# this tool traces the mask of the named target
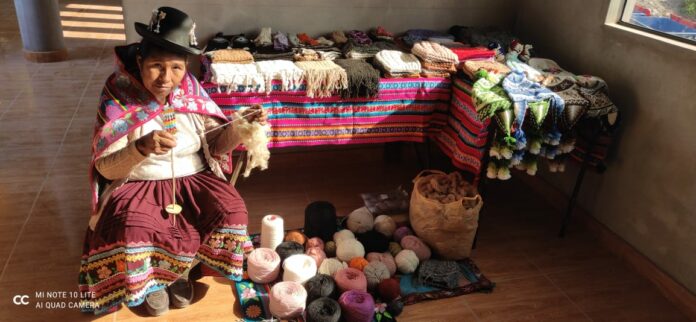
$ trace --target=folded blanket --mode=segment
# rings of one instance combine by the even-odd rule
[[[261,74],[258,73],[257,68],[255,64],[223,63],[211,63],[211,70],[212,74],[211,81],[219,85],[226,85],[228,92],[241,90],[242,91],[250,91],[265,92],[265,82]]]
[[[358,30],[353,30],[346,32],[346,36],[355,43],[359,45],[369,45],[373,42],[372,41],[366,33],[362,31]]]
[[[358,43],[351,39],[344,47],[343,50],[345,57],[353,59],[365,59],[374,57],[381,49],[371,44],[371,43],[366,45],[362,45]]]
[[[348,87],[340,91],[342,98],[349,98],[364,97],[368,98],[378,96],[380,73],[371,65],[365,61],[353,59],[337,59],[334,62],[346,71],[348,83]]]
[[[507,75],[510,71],[510,68],[503,64],[495,61],[475,60],[470,60],[463,63],[463,70],[465,74],[469,76],[471,79],[475,79],[476,73],[480,70],[484,70],[490,73],[494,73],[503,75]]]
[[[303,70],[297,67],[293,62],[285,60],[271,60],[269,61],[265,61],[257,62],[256,65],[257,71],[261,74],[265,81],[265,89],[266,93],[270,92],[272,88],[271,84],[273,80],[281,80],[281,91],[287,91],[299,88],[302,83],[304,74]]]
[[[294,53],[291,51],[280,52],[276,51],[270,51],[266,52],[258,51],[252,55],[255,61],[282,60],[294,61]]]
[[[420,41],[427,40],[428,38],[432,38],[447,39],[454,42],[454,36],[450,35],[451,34],[443,33],[438,31],[423,29],[410,29],[404,34],[403,40],[408,46],[412,46],[416,43]]]
[[[299,61],[295,63],[298,67],[304,71],[304,75],[306,82],[306,86],[307,96],[311,98],[316,96],[321,97],[330,97],[334,91],[345,89],[348,87],[347,75],[345,70],[331,61],[325,60],[320,61]]]
[[[496,52],[487,48],[483,47],[465,47],[457,45],[452,45],[457,43],[446,43],[442,45],[450,49],[458,58],[461,63],[468,60],[493,60],[495,56]]]
[[[415,44],[411,50],[413,54],[425,61],[452,63],[457,64],[459,61],[458,57],[449,49],[437,43],[426,41],[420,41]]]
[[[394,50],[383,50],[375,55],[375,62],[381,66],[387,72],[391,74],[397,74],[401,73],[410,74],[419,74],[421,70],[421,65],[417,57],[412,54]]]
[[[206,53],[210,58],[212,63],[235,63],[246,64],[253,63],[254,59],[251,53],[245,50],[241,49],[221,49]]]
[[[295,61],[310,61],[321,60],[320,54],[316,51],[312,49],[302,48],[295,53],[294,58]]]
[[[452,63],[443,63],[424,61],[422,64],[422,69],[430,71],[435,72],[456,73],[457,69],[456,70],[456,65]]]
[[[391,73],[383,71],[383,74],[385,78],[417,78],[421,77],[421,73],[420,72],[416,73]]]
[[[451,73],[444,71],[435,71],[424,69],[422,69],[421,74],[422,77],[431,78],[449,78],[451,74]]]

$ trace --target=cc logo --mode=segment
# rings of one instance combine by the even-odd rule
[[[29,304],[28,300],[29,296],[27,295],[15,295],[13,298],[13,303],[16,305],[27,305]]]

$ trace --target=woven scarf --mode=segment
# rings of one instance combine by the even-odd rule
[[[353,98],[362,97],[369,98],[377,96],[379,89],[379,83],[380,73],[368,63],[362,60],[346,59],[337,59],[334,62],[346,71],[348,83],[348,87],[340,91],[342,98]]]
[[[344,89],[348,87],[347,75],[345,70],[331,61],[325,60],[319,61],[299,61],[295,63],[300,69],[304,70],[304,76],[305,76],[307,96],[311,98],[316,97],[329,97],[334,92]]]
[[[269,61],[265,61],[257,62],[256,65],[257,70],[265,80],[266,93],[270,92],[272,88],[272,80],[281,80],[281,91],[297,90],[303,82],[304,71],[297,67],[293,62],[285,60],[271,60]]]
[[[227,92],[238,91],[245,91],[262,92],[266,91],[265,82],[263,76],[258,73],[256,65],[254,64],[222,63],[212,63],[210,67],[212,72],[211,81],[219,85],[227,86]]]
[[[150,93],[135,76],[126,70],[133,70],[135,63],[134,49],[139,44],[133,44],[126,46],[119,46],[115,48],[117,69],[107,80],[101,93],[96,122],[92,140],[92,152],[90,176],[92,195],[92,216],[98,213],[99,198],[102,188],[111,181],[103,177],[96,169],[96,160],[113,144],[147,122],[162,114],[164,106],[158,103]],[[222,123],[228,120],[217,105],[212,101],[196,79],[192,74],[187,73],[178,87],[173,90],[168,99],[168,103],[176,113],[194,113],[218,118]],[[231,173],[231,156],[228,154],[206,158],[213,171],[220,176],[222,172]]]

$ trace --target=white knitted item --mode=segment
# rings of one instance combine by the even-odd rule
[[[253,169],[258,168],[264,170],[268,168],[268,162],[270,158],[270,153],[268,146],[270,140],[267,134],[271,131],[270,124],[261,125],[257,122],[249,123],[242,115],[243,109],[235,113],[236,119],[240,120],[234,125],[233,129],[243,144],[247,151],[247,162],[243,176],[248,177]]]
[[[395,50],[381,50],[375,57],[378,63],[383,66],[386,71],[390,73],[420,73],[421,69],[420,62],[415,55]]]
[[[296,89],[301,85],[304,78],[304,71],[296,66],[293,62],[286,60],[270,60],[268,61],[262,61],[256,62],[257,71],[261,74],[265,81],[266,94],[271,92],[272,86],[271,84],[272,80],[281,80],[281,90],[286,91]]]
[[[259,74],[255,64],[219,63],[212,63],[211,68],[212,74],[211,81],[219,85],[223,85],[228,86],[227,92],[236,91],[239,86],[244,86],[245,91],[265,92],[265,82],[261,74]]]
[[[413,48],[411,50],[413,54],[426,61],[437,62],[449,63],[458,64],[458,56],[452,52],[449,48],[443,46],[437,43],[429,41],[421,41],[414,44]]]

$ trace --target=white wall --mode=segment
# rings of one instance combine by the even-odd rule
[[[623,127],[609,159],[607,172],[601,175],[591,174],[587,177],[580,195],[580,204],[594,216],[696,294],[696,52],[604,25],[611,0],[524,0],[520,2],[516,30],[521,37],[533,43],[538,52],[556,60],[563,67],[573,72],[597,75],[608,81],[611,96],[624,115]],[[550,174],[543,176],[551,183],[570,193],[578,169],[572,169],[564,175]]]
[[[122,0],[124,11],[127,41],[131,43],[140,39],[132,27],[135,21],[147,23],[154,8],[165,5],[178,8],[192,16],[197,26],[197,34],[200,39],[206,40],[220,30],[228,34],[244,32],[256,34],[261,27],[270,27],[274,30],[293,33],[304,32],[313,37],[336,30],[344,30],[357,29],[364,30],[381,25],[393,32],[401,32],[411,28],[426,28],[446,31],[451,25],[492,25],[512,27],[516,16],[516,1],[504,0],[323,0],[170,0]]]

